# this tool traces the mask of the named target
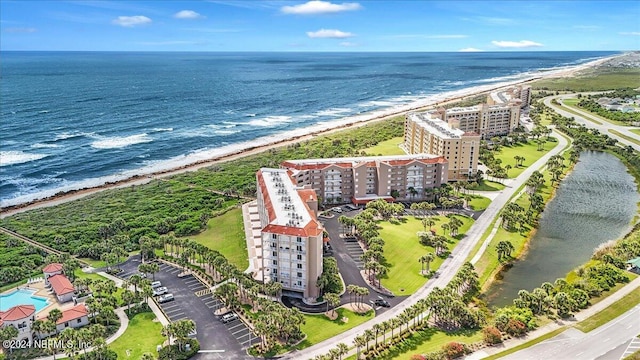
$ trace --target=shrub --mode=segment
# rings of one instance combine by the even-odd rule
[[[161,349],[158,354],[158,360],[184,360],[188,359],[197,354],[200,349],[200,343],[195,339],[188,339],[186,343],[190,345],[190,351],[180,351],[177,345],[172,345],[166,346]]]
[[[510,319],[506,326],[506,327],[505,331],[509,334],[513,336],[520,336],[524,335],[527,331],[527,327],[522,321],[515,319]]]
[[[465,353],[465,345],[457,342],[451,342],[449,343],[444,345],[443,347],[443,351],[444,351],[447,358],[448,359],[453,359],[458,358],[464,355]]]
[[[491,345],[502,343],[502,335],[500,331],[500,330],[495,327],[491,326],[487,326],[482,330],[483,332],[483,339],[486,344]]]
[[[426,357],[424,355],[420,354],[415,354],[411,356],[411,360],[426,360]]]

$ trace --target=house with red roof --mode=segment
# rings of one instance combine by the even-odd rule
[[[43,272],[46,286],[50,288],[56,295],[56,296],[61,303],[71,301],[75,292],[75,288],[63,272],[63,265],[59,263],[52,263],[47,265],[43,268]]]
[[[19,341],[23,340],[27,340],[31,341],[31,325],[35,318],[35,305],[18,305],[8,309],[7,311],[0,311],[0,327],[14,326],[18,331],[18,335],[16,339]]]
[[[75,292],[75,288],[66,276],[62,274],[57,274],[47,278],[47,281],[50,287],[56,295],[58,301],[62,303],[66,302],[71,301]]]
[[[62,331],[67,328],[79,328],[89,324],[89,311],[84,303],[81,303],[72,307],[62,310],[62,317],[56,321],[56,327],[58,333]],[[37,336],[42,339],[56,333],[54,332],[50,333],[38,333]],[[47,317],[42,317],[41,320],[47,320]]]

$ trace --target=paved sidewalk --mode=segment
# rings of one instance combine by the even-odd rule
[[[620,299],[640,287],[640,277],[634,280],[623,287],[603,300],[592,306],[577,313],[572,319],[564,320],[559,320],[539,328],[529,333],[524,338],[511,339],[504,342],[501,346],[485,348],[466,357],[467,360],[474,360],[483,358],[523,344],[564,326],[571,326],[590,317],[607,308]],[[575,328],[573,331],[577,331]]]

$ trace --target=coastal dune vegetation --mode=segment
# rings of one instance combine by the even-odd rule
[[[170,234],[180,237],[196,235],[206,229],[211,219],[242,202],[240,195],[253,196],[255,192],[255,173],[259,168],[268,166],[277,167],[282,160],[291,159],[362,155],[362,150],[378,143],[401,135],[403,130],[403,117],[399,116],[351,129],[342,130],[301,142],[270,149],[261,153],[222,163],[195,171],[154,180],[147,184],[107,190],[55,206],[36,209],[10,216],[1,220],[0,225],[53,248],[81,258],[99,260],[116,246],[127,252],[138,250],[142,239],[158,239],[161,235]],[[24,270],[18,274],[14,274],[0,285],[15,281],[28,275]],[[245,260],[236,256],[232,256],[234,263],[242,265]],[[209,226],[213,229],[220,225],[214,218]],[[4,269],[9,263],[0,260],[0,267]],[[219,245],[208,244],[214,249]]]

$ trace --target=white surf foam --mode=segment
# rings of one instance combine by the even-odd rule
[[[106,149],[123,148],[132,145],[140,143],[146,143],[154,140],[145,133],[124,137],[102,137],[95,141],[91,145],[92,147],[98,149]]]
[[[44,158],[48,156],[48,154],[26,153],[22,151],[0,151],[0,166],[6,166],[23,163],[34,161]]]
[[[31,145],[31,148],[37,149],[42,148],[57,148],[60,146],[56,144],[37,143]]]
[[[292,118],[289,116],[268,116],[268,117],[252,120],[246,124],[251,126],[268,127],[273,127],[284,123],[288,123],[292,121]]]
[[[353,110],[346,108],[331,108],[325,110],[319,111],[315,113],[317,116],[338,116],[345,113],[351,112]]]
[[[174,128],[170,127],[166,128],[153,128],[152,131],[157,132],[169,132],[174,130]]]
[[[215,130],[214,133],[218,135],[229,135],[241,132],[240,130]]]

